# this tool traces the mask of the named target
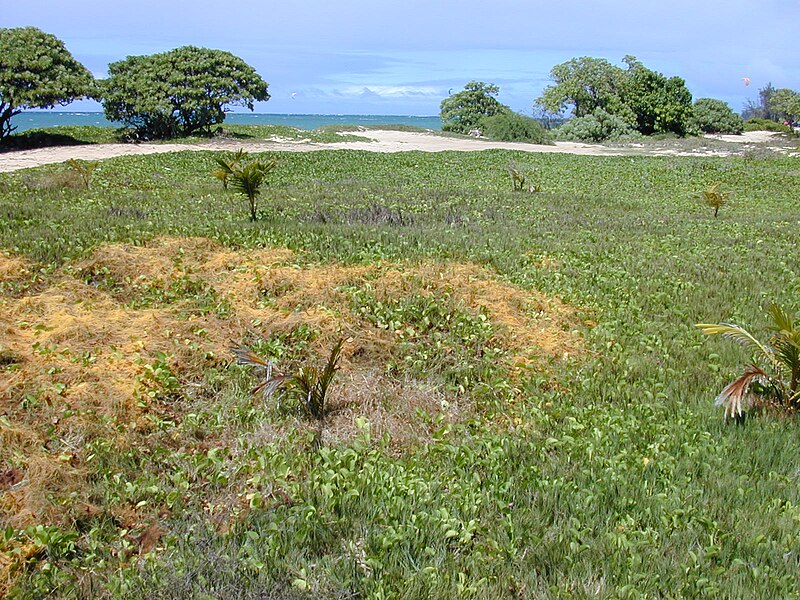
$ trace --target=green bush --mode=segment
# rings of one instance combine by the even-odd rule
[[[741,117],[733,112],[729,105],[723,101],[710,98],[701,98],[696,101],[692,108],[691,127],[701,132],[706,133],[741,134],[744,128],[744,123]]]
[[[480,127],[483,119],[510,110],[507,106],[500,103],[496,98],[499,93],[499,87],[493,84],[487,84],[483,82],[470,81],[462,91],[447,97],[440,103],[440,117],[442,121],[442,130],[457,133],[468,134],[474,129]]]
[[[763,131],[782,132],[786,133],[791,132],[791,128],[782,124],[768,119],[760,118],[753,118],[748,120],[744,124],[744,131]]]
[[[620,118],[609,113],[601,108],[597,108],[590,114],[583,117],[572,119],[560,127],[556,131],[558,138],[563,140],[589,142],[617,141],[625,139],[633,139],[641,136],[629,124]]]
[[[485,136],[494,140],[527,142],[539,144],[546,144],[551,143],[548,133],[540,123],[532,118],[512,111],[508,111],[485,118],[481,121],[481,128]]]

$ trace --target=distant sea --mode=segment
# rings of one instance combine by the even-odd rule
[[[437,116],[360,115],[298,114],[228,113],[224,122],[232,124],[265,124],[284,125],[309,130],[328,125],[406,125],[435,130],[441,130],[441,119]],[[22,113],[13,118],[12,123],[17,127],[16,134],[31,129],[80,125],[103,126],[119,126],[119,124],[106,120],[101,112],[31,111]]]

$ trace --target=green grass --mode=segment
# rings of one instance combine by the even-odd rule
[[[45,548],[18,583],[18,595],[145,597],[267,597],[476,598],[798,597],[800,557],[800,439],[795,418],[751,418],[743,426],[724,425],[712,399],[748,357],[725,340],[705,339],[692,324],[730,320],[763,334],[771,300],[796,310],[800,296],[800,270],[797,259],[800,171],[794,158],[593,157],[505,152],[376,154],[353,151],[270,154],[281,162],[261,200],[261,220],[251,225],[243,202],[213,180],[210,151],[103,160],[88,190],[39,188],[34,183],[59,167],[0,175],[0,248],[37,260],[45,276],[59,265],[71,265],[105,242],[145,243],[155,236],[205,236],[234,248],[285,246],[298,251],[297,264],[469,259],[492,268],[502,280],[560,297],[597,325],[577,325],[589,351],[511,381],[468,346],[491,338],[480,320],[457,307],[426,306],[424,297],[381,305],[359,291],[352,294],[353,309],[372,319],[418,328],[426,316],[455,319],[456,328],[431,331],[397,360],[407,365],[398,378],[421,372],[449,402],[471,402],[477,409],[464,421],[431,420],[431,441],[398,452],[389,439],[375,439],[364,421],[357,439],[313,452],[306,432],[280,411],[253,404],[246,391],[252,382],[240,368],[219,364],[206,370],[200,396],[172,374],[167,360],[147,366],[145,378],[176,407],[156,421],[147,454],[95,439],[82,452],[92,453],[92,498],[103,507],[137,507],[165,530],[159,550],[140,565],[125,526],[104,514],[56,531],[8,530],[6,540],[37,540]],[[217,299],[190,285],[142,290],[140,303],[172,303],[182,294],[197,296],[200,306],[217,307]],[[513,194],[506,164],[534,164],[542,193]],[[703,189],[718,180],[733,194],[716,219],[700,199]],[[265,340],[272,350],[302,356],[306,335]],[[464,379],[447,360],[455,356],[483,375]],[[290,432],[262,443],[256,433],[277,424]],[[216,515],[236,509],[238,515],[222,528]]]

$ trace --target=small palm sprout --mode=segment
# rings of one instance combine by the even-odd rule
[[[267,175],[275,169],[277,165],[277,161],[273,159],[268,161],[255,160],[241,167],[237,167],[228,178],[232,189],[245,195],[248,200],[251,221],[257,221],[257,205],[256,201],[261,192],[261,186],[265,181]]]
[[[79,175],[83,184],[84,188],[88,190],[90,186],[92,175],[99,165],[99,161],[87,161],[72,159],[66,161],[67,166],[73,171]]]
[[[714,209],[714,217],[718,216],[719,208],[725,204],[730,193],[731,192],[720,192],[718,189],[722,182],[716,182],[703,191],[703,197],[706,204]]]
[[[228,158],[215,157],[214,159],[220,167],[211,173],[213,176],[221,181],[224,189],[227,189],[230,176],[237,170],[248,155],[242,148],[240,148]]]
[[[531,167],[529,172],[527,172],[513,161],[507,165],[507,169],[511,178],[513,191],[520,191],[541,192],[541,185],[533,180],[533,170]]]
[[[697,324],[703,333],[731,338],[756,352],[756,356],[751,364],[747,366],[741,375],[724,388],[717,398],[716,405],[725,407],[725,418],[732,417],[739,421],[743,419],[746,411],[754,407],[762,398],[772,398],[780,405],[789,410],[796,410],[800,405],[800,391],[798,387],[800,376],[800,327],[792,314],[788,313],[775,303],[768,310],[774,324],[769,328],[774,332],[767,343],[763,343],[743,328],[737,325],[728,323],[710,324]],[[763,368],[755,363],[760,359],[765,363]]]
[[[326,404],[327,395],[337,370],[337,366],[345,339],[340,339],[334,346],[328,359],[321,371],[313,367],[303,366],[296,373],[289,375],[278,373],[273,363],[265,360],[243,345],[234,345],[231,349],[239,364],[254,367],[261,379],[251,391],[252,394],[261,394],[268,399],[272,398],[278,390],[282,389],[284,393],[297,399],[306,416],[314,418],[321,424],[328,411]]]

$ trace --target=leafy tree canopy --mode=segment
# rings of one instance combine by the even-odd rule
[[[625,71],[602,58],[580,57],[555,66],[551,70],[550,74],[554,84],[546,88],[537,103],[547,110],[559,113],[570,107],[575,117],[582,117],[592,113],[597,107],[613,114],[620,102],[619,95]]]
[[[800,116],[800,95],[796,92],[788,88],[780,88],[774,90],[768,100],[769,111],[776,120],[786,120],[793,121]]]
[[[496,98],[500,88],[493,84],[487,84],[483,82],[472,81],[465,85],[464,90],[445,98],[440,104],[440,116],[443,124],[442,129],[446,131],[467,134],[472,130],[481,127],[481,123],[484,118],[511,111],[510,108],[500,103]]]
[[[92,93],[94,85],[94,79],[87,69],[73,58],[59,39],[34,27],[0,28],[0,140],[10,134],[16,128],[11,126],[11,118],[23,110],[31,108],[50,108],[57,104],[63,105]]]
[[[102,100],[106,117],[110,120],[119,121],[148,137],[167,138],[199,132],[210,133],[210,126],[224,122],[226,106],[237,105],[253,110],[255,101],[269,100],[268,84],[243,60],[226,51],[185,46],[167,52],[146,56],[132,56],[109,65],[110,77],[102,82]]]
[[[663,74],[648,69],[634,57],[626,56],[623,60],[628,65],[621,90],[621,102],[634,116],[634,126],[641,134],[648,135],[655,133],[671,133],[686,135],[692,108],[692,96],[681,77],[666,78]]]
[[[729,105],[721,100],[709,98],[700,98],[693,104],[691,124],[693,128],[701,132],[706,133],[739,134],[743,131],[744,123],[741,117],[733,112]]]
[[[598,109],[628,123],[641,133],[646,134],[671,132],[682,135],[686,132],[691,111],[691,94],[685,85],[684,80],[678,77],[667,78],[663,75],[647,68],[633,56],[626,56],[623,60],[627,68],[618,67],[601,58],[586,57],[576,58],[553,67],[550,74],[554,84],[546,88],[536,103],[546,110],[560,112],[570,108],[574,117],[580,118],[595,114]]]

